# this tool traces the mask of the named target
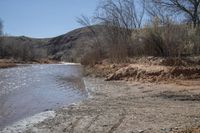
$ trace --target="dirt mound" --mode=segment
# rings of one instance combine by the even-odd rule
[[[190,66],[199,65],[200,61],[200,59],[195,61],[196,60],[192,60],[188,58],[181,58],[183,59],[177,58],[165,58],[167,59],[163,59],[161,60],[159,65],[170,66]]]
[[[105,63],[107,64],[97,64],[93,66],[85,66],[85,68],[83,74],[84,76],[88,76],[97,77],[104,78],[120,69],[121,68],[128,66],[125,64],[111,64]]]
[[[134,63],[141,64],[155,65],[168,66],[191,66],[200,65],[200,57],[193,57],[177,58],[170,58],[156,57],[151,56],[147,57],[140,57],[129,59],[131,63],[136,64]]]
[[[194,75],[194,78],[200,76],[200,68],[194,67],[188,67],[190,68],[186,67],[174,67],[176,68],[171,68],[170,74],[174,76],[175,77],[182,76],[187,77],[191,77],[191,79]]]
[[[126,63],[113,64],[108,60],[104,60],[99,64],[97,64],[91,67],[88,67],[84,70],[86,70],[86,74],[84,75],[89,75],[95,77],[104,77],[106,81],[116,80],[141,81],[153,82],[162,81],[171,81],[181,79],[181,80],[188,79],[196,79],[200,78],[200,66],[198,63],[200,59],[200,57],[193,57],[185,59],[170,58],[150,57],[143,57],[139,58],[133,58],[127,59],[130,61]]]
[[[115,80],[136,80],[138,81],[143,80],[152,82],[157,81],[167,80],[172,79],[191,79],[200,78],[200,67],[171,67],[155,65],[140,65],[130,64],[129,66],[121,68],[115,72],[111,74],[106,77],[106,81]]]

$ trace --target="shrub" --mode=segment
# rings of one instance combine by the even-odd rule
[[[97,49],[93,50],[89,51],[91,52],[85,54],[82,58],[81,60],[81,64],[84,65],[89,66],[87,65],[92,66],[96,64],[100,61],[101,58],[100,57],[99,50]]]
[[[187,51],[191,53],[190,54],[196,55],[200,55],[200,27],[197,27],[199,28],[189,30],[189,45],[188,50],[190,51]]]
[[[157,56],[168,57],[179,57],[192,54],[192,52],[187,48],[190,47],[190,43],[188,42],[191,42],[189,34],[189,26],[183,25],[176,25],[172,23],[167,23],[167,24],[163,26],[159,26],[159,24],[154,22],[151,27],[146,27],[144,30],[144,34],[143,38],[144,48],[145,55]]]

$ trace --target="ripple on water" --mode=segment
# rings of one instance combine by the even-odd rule
[[[35,114],[47,110],[56,109],[56,108],[71,104],[72,103],[77,102],[87,97],[87,95],[84,89],[84,83],[81,76],[81,66],[71,65],[31,65],[24,67],[19,67],[7,69],[0,69],[0,128],[10,124],[21,119]]]

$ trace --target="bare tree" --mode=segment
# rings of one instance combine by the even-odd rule
[[[99,6],[97,9],[98,14],[97,14],[96,18],[102,22],[107,24],[108,23],[113,25],[116,26],[127,29],[131,29],[140,28],[142,24],[142,20],[143,20],[145,10],[144,9],[144,4],[143,2],[141,8],[136,8],[136,0],[104,0]],[[141,2],[137,1],[137,4]]]
[[[87,64],[92,65],[96,63],[99,59],[103,57],[102,49],[100,40],[99,36],[99,32],[92,23],[91,21],[92,21],[91,19],[86,16],[82,15],[81,17],[77,18],[77,22],[88,29],[90,33],[91,37],[91,38],[93,41],[92,48],[93,46],[93,52],[90,52],[85,55],[84,56],[81,62],[83,63],[81,64]]]
[[[160,24],[162,25],[166,25],[170,21],[174,20],[173,17],[173,15],[167,10],[162,6],[161,5],[156,3],[156,2],[153,1],[155,0],[143,0],[143,4],[144,2],[146,6],[145,5],[146,14],[147,12],[147,17],[149,17],[152,24],[153,22],[151,21],[156,21]]]
[[[98,37],[98,33],[97,32],[99,31],[95,30],[94,26],[92,26],[92,22],[91,22],[90,18],[89,18],[86,16],[82,15],[81,17],[77,18],[77,22],[83,26],[86,26],[84,27],[88,28],[92,35],[94,39],[95,43],[95,48],[96,46],[99,50],[101,44],[100,41],[100,39]]]
[[[131,38],[132,30],[141,28],[144,15],[145,11],[145,3],[140,3],[139,1],[135,0],[105,0],[103,1],[102,1],[97,9],[97,14],[95,18],[101,23],[106,26],[105,27],[105,35],[107,38],[107,44],[108,42],[110,47],[109,51],[110,57],[116,59],[123,61],[125,57],[127,57],[129,52],[128,51],[129,47],[131,44]],[[142,4],[142,6],[137,6],[138,3]]]
[[[1,18],[0,21],[0,37],[3,33],[3,24]]]
[[[188,21],[193,23],[193,26],[194,28],[200,25],[200,0],[150,0],[154,3],[160,6],[165,8],[167,10],[171,11],[171,13],[175,14],[176,12],[176,16],[177,14],[186,16],[186,17]]]
[[[3,25],[1,19],[0,20],[0,58],[3,54],[3,48],[2,44],[3,38],[1,37],[3,33]]]

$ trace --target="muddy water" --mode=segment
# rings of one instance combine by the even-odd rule
[[[45,111],[55,109],[59,107],[65,106],[78,101],[82,100],[87,97],[84,87],[84,83],[81,76],[81,66],[75,65],[66,65],[57,64],[53,65],[36,65],[20,66],[15,68],[5,69],[0,69],[0,129],[17,121],[26,117]]]

